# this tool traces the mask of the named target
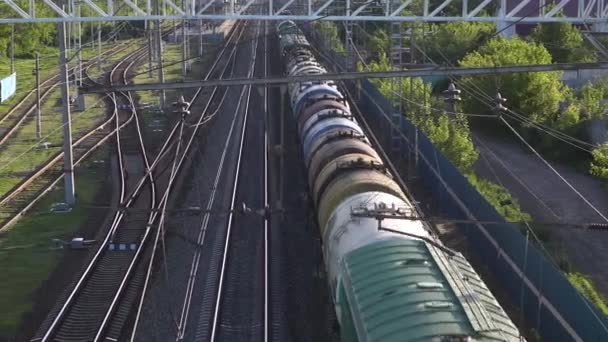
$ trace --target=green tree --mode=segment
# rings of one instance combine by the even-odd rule
[[[432,87],[429,83],[425,83],[421,78],[406,78],[393,82],[389,79],[373,79],[372,81],[383,95],[390,99],[395,99],[401,95],[403,114],[430,139],[462,172],[471,172],[478,155],[472,141],[469,127],[465,117],[460,114],[451,119],[444,110],[440,109],[442,104],[432,95]],[[385,71],[390,70],[390,64],[386,55],[381,53],[377,61],[372,61],[367,68],[372,71]],[[361,71],[364,67],[359,63],[358,67]]]
[[[465,84],[474,85],[486,94],[492,96],[498,91],[508,99],[508,107],[521,112],[535,122],[553,123],[556,119],[560,103],[568,94],[569,90],[561,82],[561,72],[540,72],[536,73],[519,73],[495,75],[485,75],[466,77],[463,80]],[[551,57],[549,53],[542,45],[524,41],[518,38],[508,38],[497,37],[490,40],[476,51],[469,53],[460,61],[460,65],[466,67],[482,67],[508,65],[546,64],[551,63]],[[487,100],[479,96],[465,100],[465,108],[471,112],[486,112],[490,110]]]
[[[326,21],[318,21],[314,24],[316,29],[320,31],[327,40],[330,48],[339,53],[344,53],[345,51],[344,45],[340,39],[338,32],[338,28],[334,22]]]
[[[598,81],[600,82],[593,83],[589,82],[582,87],[580,91],[580,102],[585,118],[600,118],[605,116],[606,112],[604,108],[603,101],[608,95],[608,89],[607,85],[605,81]]]
[[[373,53],[377,54],[378,57],[381,53],[386,55],[389,51],[390,45],[388,34],[385,30],[377,30],[368,38],[368,50]]]
[[[533,40],[544,45],[546,49],[550,52],[554,62],[561,63],[590,62],[596,61],[596,57],[592,49],[586,47],[584,38],[580,31],[570,23],[544,23],[537,25],[530,36]]]
[[[602,178],[608,179],[608,144],[604,144],[595,149],[592,153],[593,160],[592,160],[590,169],[590,173],[595,176]]]
[[[44,50],[46,46],[54,43],[56,35],[56,24],[48,23],[38,23],[34,24],[15,24],[15,56],[32,56],[34,52]],[[0,25],[0,57],[9,55],[9,50],[11,34],[11,25]],[[54,16],[54,12],[47,6],[43,4],[42,0],[36,0],[37,15],[42,16]],[[13,10],[7,6],[0,8],[0,18],[13,17],[15,14]],[[17,0],[16,3],[26,8],[30,5],[28,0]]]
[[[455,62],[466,54],[466,52],[476,48],[481,42],[486,40],[489,36],[495,32],[496,27],[494,23],[488,22],[450,22],[448,23],[431,25],[430,32],[434,33],[420,39],[420,45],[423,46],[428,56],[437,63],[445,63],[446,58],[451,64]]]
[[[560,129],[565,130],[577,124],[580,120],[581,107],[578,102],[570,102],[565,109],[561,111],[559,116],[555,124],[556,127]]]

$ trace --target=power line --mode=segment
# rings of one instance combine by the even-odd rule
[[[499,118],[513,133],[517,137],[529,148],[541,161],[567,185],[572,191],[576,193],[579,198],[580,198],[590,207],[605,221],[608,223],[608,218],[600,211],[583,195],[573,186],[548,162],[517,132],[501,115]]]

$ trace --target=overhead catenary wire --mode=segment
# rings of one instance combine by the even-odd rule
[[[578,145],[578,144],[586,146],[595,147],[594,145],[583,141],[558,130],[534,121],[523,115],[516,112],[512,109],[508,108],[505,114],[516,118],[528,125],[554,137],[555,138],[575,147],[587,152],[592,152],[589,149]],[[453,77],[449,77],[452,81],[460,85],[464,90],[477,95],[478,96],[477,100],[489,107],[493,109],[492,100],[493,102],[493,97],[486,93],[476,84],[470,79],[458,80]],[[448,65],[453,66],[453,65],[448,59],[442,51],[435,47],[437,51],[442,57]],[[423,50],[419,49],[430,61],[438,65]]]
[[[567,180],[563,176],[545,159],[520,135],[514,127],[510,124],[501,116],[499,118],[521,142],[547,166],[555,175],[559,177],[562,182],[564,183],[580,198],[603,220],[608,223],[608,218],[598,209],[583,195]]]
[[[604,329],[608,329],[606,327],[587,301],[583,298],[582,294],[577,292],[578,297],[584,302],[587,308],[591,311],[594,316],[600,323]],[[376,106],[381,110],[383,115],[388,122],[391,126],[395,127],[395,125],[381,107],[381,106],[372,99]],[[550,304],[552,303],[548,302],[548,308],[551,312],[555,314],[556,312],[555,308]],[[356,86],[367,95],[371,100],[370,94],[364,89],[359,85]],[[411,146],[411,143],[407,137],[400,130],[399,133]],[[427,163],[430,168],[434,167],[423,158]],[[539,290],[533,287],[534,285],[530,286],[529,284],[527,285],[537,291]],[[526,227],[530,228],[528,224],[526,222]],[[533,232],[532,232],[537,240],[539,240]],[[522,276],[522,281],[523,281],[525,276]],[[439,173],[436,174],[441,177]],[[458,195],[452,194],[456,196]],[[529,281],[526,282],[530,283]],[[540,309],[539,314],[540,316]],[[542,274],[541,277],[542,280]]]
[[[591,151],[587,148],[583,148],[576,145],[576,143],[592,147],[596,147],[592,144],[590,144],[581,140],[570,136],[558,130],[533,121],[509,108],[508,110],[509,114],[516,116],[526,121],[527,124],[571,145],[587,152]],[[475,84],[469,79],[464,79],[471,84],[471,87],[476,88],[477,91],[477,95],[490,101],[489,103],[479,99],[478,100],[490,107],[492,107],[491,103],[493,97],[485,93]],[[417,44],[416,48],[430,61],[436,65],[436,69],[442,65],[437,63],[422,49]],[[454,66],[441,50],[439,50],[435,45],[435,49],[450,66]],[[454,82],[460,85],[464,88],[468,87],[454,77],[449,78]],[[489,39],[495,37],[505,29],[500,30],[492,35]],[[476,44],[478,45],[468,50],[471,51],[481,46],[483,44]],[[364,31],[365,35],[372,36],[368,33],[359,26],[360,30]],[[540,9],[548,4],[548,3],[540,7]],[[469,92],[476,92],[470,89]],[[378,24],[374,22],[373,24],[377,26]]]
[[[24,157],[27,153],[31,152],[34,148],[39,148],[42,143],[46,141],[46,139],[50,137],[56,133],[66,125],[69,123],[72,123],[79,119],[79,116],[75,115],[71,117],[69,122],[64,123],[60,125],[43,137],[37,141],[33,144],[26,148],[26,150],[12,159],[0,166],[0,172],[6,169],[10,165]],[[95,107],[98,101],[86,108],[84,112],[91,109]],[[104,95],[103,97],[108,97],[108,95]]]
[[[515,128],[510,125],[504,118],[503,116],[499,116],[499,118],[532,152],[553,172],[580,198],[600,217],[606,222],[608,222],[608,218],[598,209],[583,195],[570,183],[546,160],[519,134]],[[477,94],[481,93],[482,96],[489,97],[489,95],[484,93],[477,87],[478,91]],[[514,113],[516,117],[520,119],[524,117],[519,114],[509,111],[510,113]],[[590,152],[590,151],[579,146],[577,147],[586,151]],[[440,52],[446,61],[449,63],[446,57]],[[565,140],[559,139],[563,141]]]

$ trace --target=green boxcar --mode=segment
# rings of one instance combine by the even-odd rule
[[[348,254],[343,260],[342,275],[337,296],[343,341],[374,341],[391,342],[420,341],[521,341],[518,331],[494,297],[464,257],[459,254],[449,255],[444,251],[421,240],[411,240],[397,237],[364,246]]]

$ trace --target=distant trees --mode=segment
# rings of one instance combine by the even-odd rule
[[[56,24],[50,23],[40,23],[36,24],[14,24],[15,34],[15,55],[18,56],[28,57],[33,56],[33,52],[42,51],[49,45],[54,43],[56,35]],[[2,24],[0,27],[0,57],[5,57],[9,55],[9,50],[11,35],[11,25]],[[37,6],[37,15],[42,16],[54,16],[53,11],[40,0],[36,0]],[[9,6],[0,7],[0,17],[6,18],[14,16],[14,12]],[[29,0],[18,0],[14,1],[21,6],[25,7],[29,6]]]
[[[345,49],[343,44],[338,33],[338,28],[334,22],[326,21],[318,21],[314,23],[314,27],[323,34],[324,39],[326,39],[329,46],[331,48],[335,51],[340,53],[344,53]]]
[[[577,62],[594,62],[596,57],[592,49],[586,48],[584,38],[581,31],[569,23],[543,23],[536,26],[529,38],[534,41],[542,44],[550,53],[554,62],[560,63]]]
[[[608,96],[608,78],[601,78],[593,82],[589,82],[582,87],[579,93],[579,97],[582,113],[586,119],[604,118],[608,112],[605,107],[605,103],[604,102]]]
[[[557,121],[560,103],[569,96],[569,90],[561,83],[561,72],[538,72],[536,73],[519,73],[495,75],[482,75],[463,78],[463,82],[473,85],[482,93],[493,95],[498,90],[508,99],[509,107],[521,112],[534,122],[553,123]],[[471,67],[537,64],[551,64],[551,55],[542,45],[516,38],[507,38],[497,37],[492,39],[478,49],[466,55],[460,62],[460,66]],[[467,110],[477,113],[489,111],[488,100],[479,94],[475,96],[471,96],[465,103]]]
[[[590,166],[590,173],[595,176],[606,179],[608,179],[608,144],[604,144],[595,149],[592,153],[593,159]]]
[[[451,22],[443,24],[431,24],[428,31],[433,33],[419,38],[420,46],[424,48],[426,55],[435,62],[441,64],[448,62],[455,63],[460,59],[465,56],[467,52],[477,47],[495,32],[495,24],[490,22]]]
[[[378,87],[380,92],[388,98],[396,98],[401,96],[402,106],[404,115],[417,127],[423,131],[429,138],[462,172],[471,172],[473,165],[477,159],[478,154],[473,144],[470,132],[466,118],[461,114],[457,114],[451,119],[443,108],[443,104],[436,97],[432,96],[432,86],[419,78],[401,79],[396,85],[389,79],[374,79],[370,81]],[[386,55],[382,53],[377,61],[371,62],[367,67],[372,71],[385,71],[390,70],[390,64]],[[359,63],[358,67],[361,71],[364,67]]]

